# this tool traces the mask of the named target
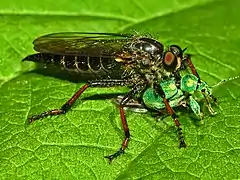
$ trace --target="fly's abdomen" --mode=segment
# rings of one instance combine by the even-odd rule
[[[91,74],[95,76],[99,76],[103,78],[109,77],[110,78],[115,78],[119,76],[121,71],[121,66],[114,58],[108,57],[92,57],[86,56],[64,55],[59,55],[47,53],[39,53],[31,55],[30,55],[23,59],[24,62],[25,60],[43,64],[47,67],[52,65],[71,72],[83,74]]]

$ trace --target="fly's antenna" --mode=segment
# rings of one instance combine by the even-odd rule
[[[187,49],[187,47],[185,47],[182,51],[183,54]]]
[[[233,77],[232,77],[228,79],[224,79],[220,81],[216,84],[211,87],[213,88],[222,84],[226,83],[226,82],[234,80],[240,78],[240,75],[237,76]]]

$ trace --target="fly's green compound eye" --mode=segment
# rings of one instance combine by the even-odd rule
[[[178,63],[177,58],[173,53],[174,52],[168,51],[167,50],[164,54],[162,63],[164,67],[165,70],[169,72],[173,72],[176,68]]]

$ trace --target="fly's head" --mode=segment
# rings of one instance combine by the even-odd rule
[[[171,76],[176,72],[179,71],[181,66],[182,66],[183,54],[186,49],[187,48],[183,49],[177,45],[172,45],[168,47],[166,51],[164,51],[164,47],[162,44],[155,40],[147,38],[140,39],[145,41],[140,44],[138,44],[138,49],[139,49],[143,50],[141,52],[145,53],[146,55],[139,59],[135,58],[139,60],[138,63],[139,66],[145,74],[148,72],[147,79],[153,79],[158,81]]]
[[[166,71],[171,73],[176,71],[180,68],[182,64],[183,54],[186,49],[182,49],[177,45],[171,45],[164,53],[162,59],[162,65],[163,67]]]

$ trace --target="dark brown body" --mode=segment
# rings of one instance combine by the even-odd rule
[[[27,56],[24,60],[29,60],[34,62],[39,63],[44,65],[44,67],[49,67],[53,66],[63,70],[65,70],[71,73],[82,75],[91,79],[91,77],[97,79],[107,78],[112,79],[112,78],[117,79],[121,79],[121,75],[123,71],[122,63],[115,61],[115,59],[110,57],[89,57],[85,56],[67,55],[61,55],[46,53],[38,53],[31,55]]]

